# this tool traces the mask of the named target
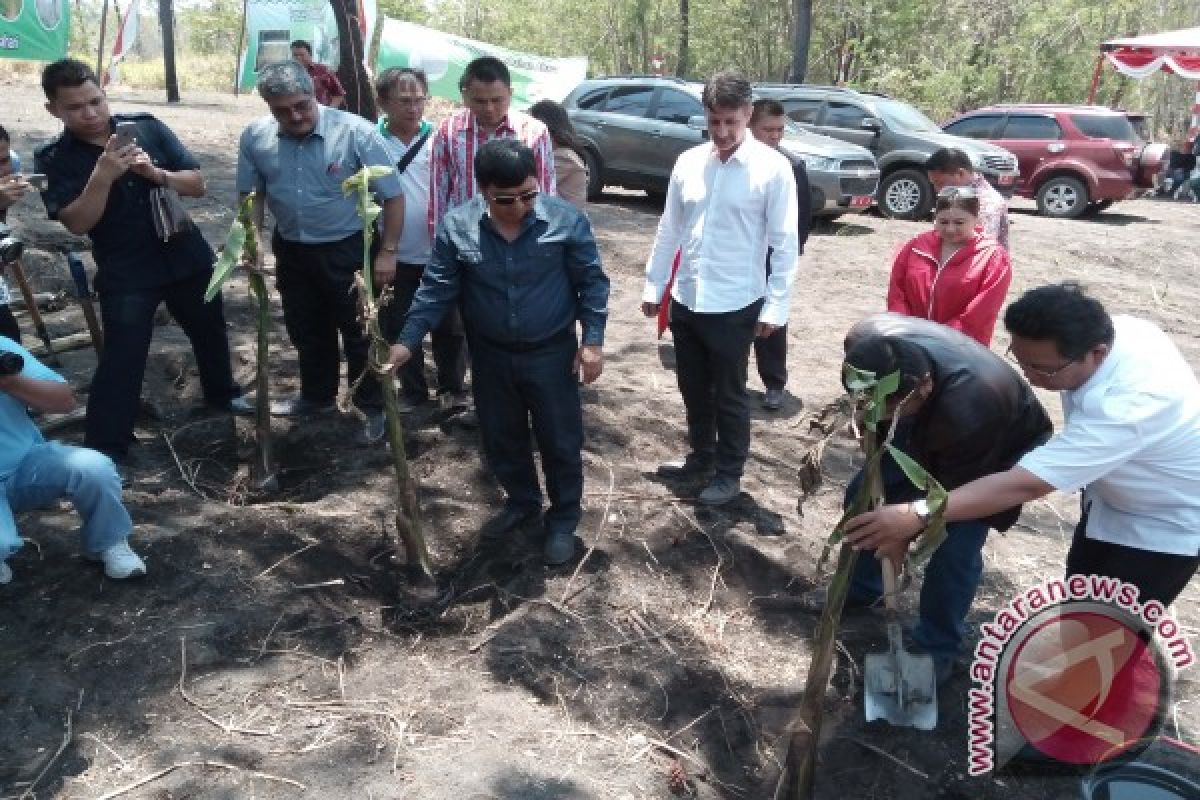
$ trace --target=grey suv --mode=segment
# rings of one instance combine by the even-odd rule
[[[922,166],[932,153],[944,147],[956,147],[969,155],[977,172],[981,174],[1006,197],[1011,196],[1016,186],[1019,164],[1013,154],[995,145],[945,133],[921,112],[906,103],[881,95],[834,87],[810,85],[761,84],[755,87],[756,94],[780,101],[791,119],[808,130],[866,147],[873,153],[883,174],[876,197],[880,210],[887,216],[905,219],[923,219],[930,213],[934,200],[932,187]]]
[[[704,111],[700,98],[702,86],[679,79],[654,76],[622,76],[587,80],[575,88],[563,102],[583,143],[590,176],[589,197],[597,198],[605,184],[645,190],[652,195],[665,193],[677,155],[707,139]],[[811,186],[813,216],[833,217],[863,211],[871,205],[880,174],[873,156],[864,148],[804,131],[791,123],[780,146],[793,160],[804,161]]]

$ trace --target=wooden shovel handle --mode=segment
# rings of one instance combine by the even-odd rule
[[[895,566],[890,558],[884,556],[881,560],[881,568],[885,608],[894,613],[898,610],[897,591],[897,579]]]

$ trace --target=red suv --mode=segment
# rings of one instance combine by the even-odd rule
[[[988,106],[962,115],[943,126],[946,133],[989,141],[1013,153],[1018,159],[1020,173],[1016,194],[1036,199],[1041,215],[1072,219],[1086,212],[1103,210],[1116,201],[1138,197],[1151,188],[1166,151],[1165,146],[1142,141],[1126,113],[1099,106],[1033,104]]]

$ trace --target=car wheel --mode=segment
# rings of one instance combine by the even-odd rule
[[[590,149],[584,149],[583,154],[584,161],[588,172],[587,195],[588,200],[597,200],[601,197],[603,190],[603,181],[602,166],[598,156]]]
[[[878,205],[886,217],[908,220],[920,220],[928,216],[933,205],[933,194],[932,185],[921,171],[913,169],[901,169],[887,175],[880,184],[877,194]]]
[[[1039,189],[1036,196],[1038,210],[1041,215],[1053,218],[1068,219],[1077,218],[1085,212],[1089,203],[1087,186],[1075,177],[1060,175],[1047,180]]]

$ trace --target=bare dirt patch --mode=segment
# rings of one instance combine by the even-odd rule
[[[63,508],[24,516],[19,524],[33,544],[12,560],[16,580],[1,589],[0,795],[49,797],[101,797],[173,768],[120,796],[134,798],[354,797],[438,800],[710,797],[762,800],[777,768],[781,732],[805,675],[814,620],[778,600],[819,583],[814,565],[854,466],[855,445],[841,438],[829,446],[826,486],[797,513],[797,465],[810,443],[809,415],[837,396],[841,336],[856,319],[882,307],[890,255],[923,225],[863,217],[832,224],[811,238],[792,306],[789,402],[779,414],[756,413],[744,496],[725,511],[700,511],[688,500],[700,487],[658,482],[652,468],[683,447],[683,413],[665,347],[637,311],[642,271],[659,210],[643,196],[614,193],[591,211],[613,285],[605,375],[586,393],[587,512],[579,534],[592,551],[581,568],[544,569],[534,531],[493,549],[477,549],[477,529],[502,498],[479,462],[475,428],[434,413],[415,419],[410,433],[441,595],[432,609],[408,600],[394,560],[393,487],[384,450],[351,445],[359,424],[349,413],[276,426],[284,478],[279,496],[252,499],[244,489],[247,426],[197,412],[198,387],[185,340],[173,323],[159,327],[148,371],[135,486],[126,496],[151,573],[139,583],[113,583],[76,556],[74,516]],[[1200,303],[1200,207],[1138,200],[1090,220],[1055,223],[1019,201],[1013,217],[1015,292],[1048,281],[1074,277],[1092,286],[1113,311],[1148,316],[1166,327],[1194,366],[1200,361],[1194,314]],[[885,642],[880,620],[862,615],[846,619],[818,782],[820,798],[1075,798],[1077,783],[1060,775],[966,778],[965,677],[941,692],[941,726],[922,735],[862,722],[860,660]],[[204,163],[211,194],[192,208],[213,242],[221,241],[233,201],[232,170],[238,130],[261,110],[257,99],[198,94],[183,108],[163,105],[156,94],[118,93],[116,109],[151,111],[165,119]],[[1059,573],[1075,517],[1074,498],[1058,497],[1031,505],[1018,528],[988,541],[986,576],[971,621],[984,622],[1018,590]],[[34,248],[27,266],[41,291],[68,286],[59,251],[72,242],[31,200],[19,207],[16,221]],[[15,148],[25,156],[56,128],[32,90],[4,86]],[[239,379],[249,385],[253,371],[252,307],[242,281],[225,292]],[[278,393],[297,387],[296,363],[277,314],[273,379]],[[1181,682],[1172,731],[1193,742],[1198,725],[1194,683]],[[85,388],[95,361],[88,350],[65,355],[63,371]],[[47,318],[56,336],[84,328],[72,306]],[[1194,625],[1200,593],[1191,588],[1176,607],[1184,626]]]

